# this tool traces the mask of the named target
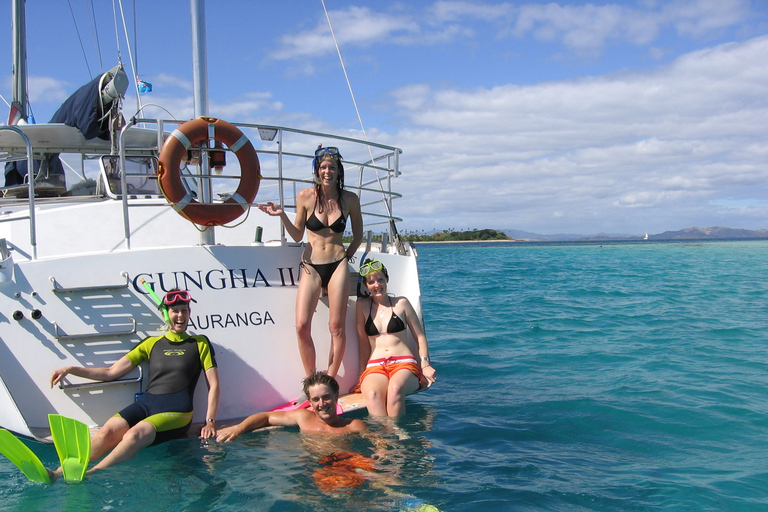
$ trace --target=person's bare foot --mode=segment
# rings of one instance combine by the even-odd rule
[[[45,468],[48,473],[50,480],[51,484],[52,483],[60,477],[62,473],[61,468],[59,468],[55,471]]]

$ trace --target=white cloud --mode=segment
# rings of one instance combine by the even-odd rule
[[[518,38],[531,37],[540,41],[560,44],[580,54],[591,55],[600,54],[609,43],[626,42],[635,45],[648,45],[657,39],[663,30],[671,28],[683,36],[699,38],[742,22],[749,16],[749,2],[745,0],[674,0],[667,2],[644,2],[632,7],[621,3],[574,5],[554,2],[519,4],[510,2],[497,4],[461,1],[438,1],[420,11],[399,7],[393,13],[377,12],[367,7],[352,6],[329,12],[337,39],[342,48],[382,45],[430,45],[474,38],[480,32],[493,31],[500,37],[512,35]],[[334,43],[327,23],[324,17],[311,29],[282,37],[278,48],[270,56],[278,60],[324,55],[334,52]]]
[[[521,6],[512,31],[518,38],[530,34],[537,39],[550,42],[561,42],[568,47],[581,52],[602,49],[606,42],[613,39],[627,40],[635,44],[644,44],[654,40],[658,33],[659,27],[652,13],[614,5],[595,6],[591,4],[583,6],[563,6],[553,3],[544,5],[530,4]]]
[[[329,11],[329,16],[333,25],[336,38],[339,44],[343,47],[352,45],[357,46],[365,46],[377,41],[386,41],[393,37],[399,37],[418,32],[419,28],[416,23],[404,16],[381,13],[377,13],[366,7],[351,6],[345,10]],[[300,57],[315,56],[333,52],[335,48],[332,36],[327,22],[324,17],[314,28],[297,34],[286,35],[281,38],[280,48],[271,54],[272,58],[280,60]]]
[[[516,37],[532,36],[542,41],[559,42],[580,53],[598,53],[611,41],[622,41],[637,45],[645,45],[654,41],[662,30],[672,26],[680,35],[691,37],[702,37],[708,34],[737,24],[745,20],[749,14],[749,4],[747,0],[678,0],[669,2],[628,7],[618,4],[593,5],[562,5],[557,3],[521,5],[511,30]]]
[[[661,12],[661,20],[672,25],[682,34],[694,37],[702,37],[711,32],[722,29],[740,22],[750,15],[749,0],[681,0],[662,5]]]
[[[734,43],[688,54],[659,71],[520,86],[511,85],[465,91],[414,85],[393,92],[408,127],[391,137],[404,143],[402,187],[409,193],[396,207],[406,219],[438,216],[450,227],[513,226],[543,232],[614,232],[634,227],[637,231],[673,229],[672,219],[686,227],[686,219],[713,219],[724,225],[736,210],[727,208],[725,199],[737,197],[756,205],[738,227],[754,229],[765,226],[768,141],[765,137],[768,115],[768,71],[763,60],[768,51],[768,36],[741,43]]]
[[[426,10],[427,16],[427,22],[438,24],[446,22],[465,21],[469,19],[478,19],[486,21],[495,21],[509,16],[513,13],[515,9],[514,5],[509,3],[499,4],[485,4],[477,2],[457,1],[438,1]]]
[[[37,101],[57,104],[63,102],[71,93],[72,89],[72,85],[66,82],[48,77],[28,76],[28,94],[31,101]]]

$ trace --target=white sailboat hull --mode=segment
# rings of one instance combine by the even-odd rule
[[[143,278],[157,290],[177,287],[191,290],[198,303],[193,305],[190,332],[207,335],[215,347],[222,390],[218,419],[234,419],[274,407],[298,396],[303,372],[295,336],[294,310],[302,246],[210,246],[190,245],[70,255],[15,263],[13,280],[0,284],[0,321],[5,324],[0,337],[0,376],[6,388],[0,388],[0,401],[16,407],[2,406],[0,425],[26,435],[45,434],[48,413],[64,414],[94,426],[100,425],[146,388],[146,378],[136,383],[137,371],[124,377],[132,382],[103,384],[74,377],[67,378],[68,389],[51,388],[49,382],[52,370],[66,365],[107,367],[147,336],[160,333],[162,317],[139,280]],[[354,323],[354,295],[348,300],[346,352],[338,377],[343,392],[352,386],[358,374],[357,338]],[[393,293],[409,293],[417,305],[419,296],[404,283],[415,282],[418,291],[415,258],[385,254],[379,256],[403,285],[392,284]],[[327,303],[322,297],[313,321],[313,336],[318,356],[318,368],[322,369],[330,350]],[[202,376],[196,394],[196,421],[204,420],[206,387]]]

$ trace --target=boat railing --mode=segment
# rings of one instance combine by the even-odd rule
[[[54,338],[60,341],[65,341],[91,339],[102,339],[106,337],[130,335],[137,333],[137,323],[135,318],[130,318],[130,325],[127,329],[103,332],[94,332],[78,334],[65,334],[61,332],[57,323],[53,321],[54,331]]]
[[[314,156],[314,149],[319,146],[339,146],[345,171],[345,188],[359,195],[366,230],[379,227],[382,235],[394,241],[396,234],[395,223],[403,220],[393,214],[394,201],[403,195],[393,190],[393,179],[400,175],[400,155],[402,150],[396,147],[346,136],[280,126],[245,123],[233,123],[252,141],[260,160],[262,180],[256,201],[251,206],[272,201],[289,212],[295,212],[299,190],[313,185],[312,163]],[[132,118],[120,131],[118,162],[121,170],[127,170],[126,160],[135,156],[150,157],[159,155],[163,142],[170,132],[185,121]],[[147,196],[131,194],[128,184],[130,179],[142,177],[129,171],[120,172],[119,192],[105,194],[101,199],[121,200],[125,249],[131,249],[131,233],[130,212],[133,207],[170,207],[170,203],[144,200]],[[209,188],[224,198],[237,187],[222,185],[239,179],[239,162],[232,156],[223,174],[213,173],[203,165],[200,173],[183,172],[184,181],[201,189]],[[38,246],[36,222],[36,176],[29,172],[24,196],[6,200],[15,204],[25,201],[29,211],[0,218],[0,223],[28,221],[29,227],[30,259],[37,260]],[[14,126],[0,126],[0,130],[13,132],[20,137],[20,142],[8,143],[0,154],[3,162],[26,160],[28,169],[34,169],[35,158],[53,151],[48,148],[35,148],[22,129]],[[109,151],[87,147],[57,147],[55,152],[80,155],[82,173],[76,172],[85,182],[86,163],[109,155]],[[90,195],[47,197],[38,200],[43,203],[78,202],[100,199],[94,190]],[[212,202],[213,193],[200,193],[201,199]],[[288,243],[284,227],[281,222],[281,243]],[[142,130],[137,137],[127,137],[129,131]],[[22,248],[14,246],[9,240],[11,248],[23,252]],[[100,171],[96,171],[98,180]]]
[[[299,148],[313,147],[306,139],[313,139],[326,147],[347,144],[341,150],[350,156],[342,159],[345,169],[345,189],[352,191],[360,197],[365,227],[384,226],[390,239],[394,238],[395,223],[403,220],[393,215],[393,200],[403,196],[392,189],[392,179],[400,175],[399,157],[403,150],[396,147],[350,137],[280,126],[245,123],[233,123],[251,140],[261,161],[262,186],[259,193],[258,203],[274,202],[287,211],[295,211],[299,185],[307,186],[312,184],[311,164],[315,158],[314,151],[307,153],[293,150]],[[161,148],[169,129],[185,122],[178,120],[161,120],[145,118],[134,118],[124,127],[120,137],[120,157],[121,169],[126,169],[125,157],[132,149],[125,146],[125,135],[131,128],[153,126],[157,131],[157,147]],[[200,158],[202,173],[192,176],[203,190],[202,197],[213,197],[212,184],[214,180],[240,179],[238,175],[212,174],[208,168],[207,159]],[[125,237],[126,248],[130,249],[130,219],[128,210],[131,205],[126,194],[122,194]],[[132,175],[125,172],[121,174],[121,189],[126,191],[126,180]],[[263,189],[272,187],[265,184],[274,184],[276,189],[271,197]],[[274,159],[274,166],[264,166],[265,159]],[[285,228],[281,225],[281,241],[286,242]],[[299,164],[302,160],[306,166],[301,172]],[[204,153],[209,148],[201,148]],[[349,179],[354,176],[355,182]]]
[[[129,285],[129,276],[127,272],[121,272],[120,275],[124,282],[117,283],[113,284],[82,287],[63,287],[53,275],[49,279],[52,284],[52,291],[55,293],[68,293],[91,292],[97,292],[127,289]]]
[[[27,216],[17,217],[20,220],[29,220],[29,226],[31,253],[32,259],[37,259],[36,221],[35,216],[35,206],[34,187],[35,183],[33,151],[31,141],[25,133],[15,126],[0,126],[0,131],[9,131],[16,134],[21,138],[26,150],[26,160],[29,177],[28,182],[28,196],[29,212]]]
[[[140,384],[139,388],[141,389],[141,384],[143,381],[143,367],[140,365],[137,366],[138,374],[136,377],[129,377],[118,379],[111,381],[87,382],[79,383],[66,383],[64,378],[58,384],[59,389],[68,390],[78,390],[96,388],[103,388],[108,386],[121,385],[136,383]]]

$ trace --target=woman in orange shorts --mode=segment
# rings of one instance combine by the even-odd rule
[[[355,390],[362,392],[366,399],[368,411],[371,415],[396,417],[405,413],[405,396],[436,381],[436,371],[430,364],[428,344],[421,321],[407,298],[387,295],[388,271],[379,260],[366,260],[359,270],[370,296],[357,300],[356,313],[356,323],[358,332],[361,375]],[[418,355],[409,347],[406,326],[410,329],[417,344]]]

